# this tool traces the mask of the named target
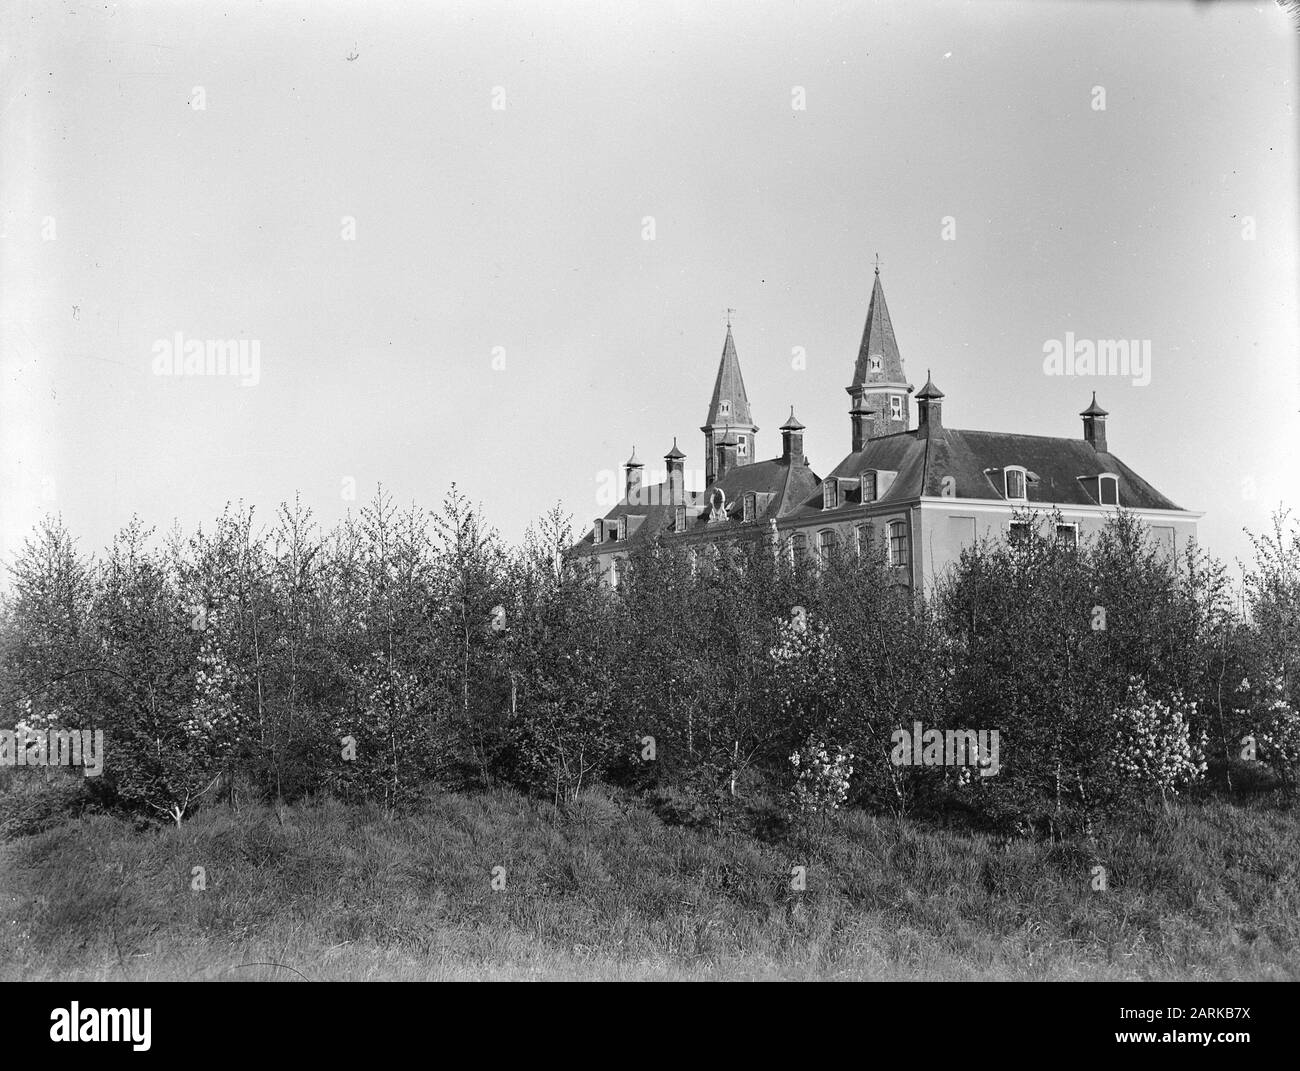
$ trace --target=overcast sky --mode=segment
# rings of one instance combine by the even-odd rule
[[[241,498],[266,519],[297,491],[327,525],[385,484],[400,502],[435,507],[454,479],[511,541],[558,499],[581,527],[603,511],[601,481],[636,449],[652,469],[677,437],[694,468],[729,308],[764,458],[780,453],[779,427],[794,404],[814,469],[824,474],[849,451],[848,395],[877,255],[905,369],[918,388],[931,368],[950,427],[1076,436],[1093,389],[1109,415],[1110,449],[1182,507],[1202,511],[1201,541],[1230,561],[1281,499],[1300,507],[1300,374],[1297,370],[1297,24],[1273,3],[527,3],[17,4],[2,16],[4,114],[0,124],[1,551],[7,561],[44,511],[59,511],[87,550],[99,550],[130,517],[191,528]],[[1067,336],[1149,341],[1151,379],[1044,374],[1044,346]],[[157,353],[183,339],[257,342],[257,378],[156,375]]]

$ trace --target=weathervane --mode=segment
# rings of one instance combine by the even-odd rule
[[[726,312],[727,316],[726,319],[727,327],[730,328],[731,326],[731,317],[737,311],[733,308],[727,308]]]
[[[877,252],[875,255],[875,274],[878,276],[880,273],[880,266],[879,255]]]

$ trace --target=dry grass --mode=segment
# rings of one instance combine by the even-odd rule
[[[593,792],[566,810],[505,792],[436,797],[421,812],[396,818],[327,800],[285,808],[208,809],[183,827],[139,831],[115,816],[91,815],[0,845],[0,978],[9,979],[897,979],[1300,979],[1300,822],[1295,811],[1211,803],[1134,816],[1129,825],[1102,834],[1095,849],[1019,841],[1006,850],[984,837],[854,812],[808,829],[756,834],[763,821],[735,822],[730,830],[668,825],[636,798]],[[1106,865],[1110,891],[1090,891],[1090,867]],[[790,867],[807,866],[807,892],[790,890]],[[194,867],[206,868],[207,891],[191,890]],[[493,867],[506,867],[506,890],[491,889]]]

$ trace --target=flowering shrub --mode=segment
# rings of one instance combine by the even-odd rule
[[[791,794],[791,806],[798,813],[810,813],[838,810],[847,798],[850,778],[853,772],[853,752],[828,745],[810,736],[801,748],[790,754],[790,762],[795,770],[795,784]]]
[[[1205,733],[1195,743],[1191,737],[1190,723],[1196,712],[1197,703],[1183,699],[1181,692],[1173,692],[1168,701],[1152,697],[1141,679],[1131,677],[1125,705],[1112,715],[1115,725],[1116,739],[1112,762],[1119,779],[1133,786],[1156,786],[1162,793],[1177,793],[1180,788],[1201,779],[1207,768],[1204,751],[1206,744]]]
[[[1260,728],[1258,733],[1259,759],[1269,764],[1287,787],[1294,784],[1300,763],[1300,714],[1286,699],[1284,685],[1280,676],[1266,678],[1254,699]]]

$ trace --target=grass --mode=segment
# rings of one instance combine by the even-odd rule
[[[507,791],[434,797],[417,813],[395,817],[326,799],[285,807],[209,807],[182,826],[141,830],[121,817],[92,813],[0,845],[0,978],[7,979],[889,979],[1300,979],[1300,815],[1294,810],[1210,802],[1152,811],[1099,835],[1095,849],[1021,840],[1006,848],[988,837],[854,811],[789,830],[759,809],[728,827],[669,824],[642,798],[600,789],[563,809]],[[1107,867],[1109,891],[1090,889],[1092,866]],[[807,891],[791,890],[792,866],[807,866]],[[505,890],[491,889],[494,867],[505,867]],[[206,891],[191,889],[196,866],[206,873]]]

